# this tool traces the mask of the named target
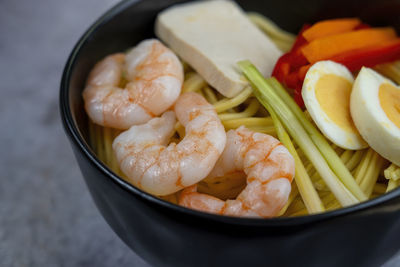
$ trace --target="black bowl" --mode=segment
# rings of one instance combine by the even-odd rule
[[[84,111],[81,94],[88,73],[95,63],[106,55],[118,51],[123,51],[146,38],[154,36],[153,28],[156,15],[161,10],[172,4],[185,1],[171,0],[138,1],[128,0],[120,3],[95,22],[77,43],[66,64],[61,83],[60,102],[61,114],[66,133],[69,137],[76,157],[90,192],[101,213],[112,228],[125,243],[148,262],[157,266],[286,266],[294,265],[309,266],[377,266],[383,263],[399,250],[400,242],[397,235],[400,234],[400,190],[396,190],[373,200],[350,207],[327,213],[295,218],[255,219],[219,216],[193,211],[158,199],[138,189],[121,179],[98,159],[88,144],[87,116]],[[373,25],[392,25],[400,30],[400,1],[321,1],[291,0],[269,1],[237,1],[246,11],[257,11],[269,17],[286,30],[297,32],[303,23],[334,17],[356,16]]]

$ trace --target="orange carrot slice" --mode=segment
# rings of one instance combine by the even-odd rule
[[[348,32],[317,39],[313,41],[301,48],[301,51],[310,63],[314,63],[318,61],[328,59],[344,52],[376,45],[396,38],[396,33],[394,29],[390,27],[386,27],[384,28],[371,28]]]
[[[313,40],[333,35],[341,33],[348,32],[356,28],[362,22],[357,18],[342,18],[338,19],[334,19],[321,21],[316,23],[311,27],[303,32],[304,38],[309,42],[313,41]]]

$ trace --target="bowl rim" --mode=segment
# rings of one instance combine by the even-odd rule
[[[79,39],[70,53],[64,68],[60,84],[59,103],[60,113],[64,129],[66,133],[75,146],[79,148],[79,152],[85,156],[88,161],[92,164],[114,183],[129,193],[139,196],[143,201],[147,201],[167,209],[171,209],[176,212],[217,223],[245,226],[266,227],[299,226],[312,223],[321,222],[325,220],[337,218],[354,213],[363,211],[376,206],[400,196],[400,188],[384,194],[376,198],[350,206],[331,211],[326,211],[321,213],[294,217],[254,218],[223,216],[199,211],[183,207],[158,198],[134,186],[117,175],[101,161],[97,157],[85,140],[81,134],[73,118],[70,104],[69,91],[71,75],[75,65],[78,56],[82,48],[89,40],[91,35],[101,27],[124,10],[144,0],[123,0],[118,3],[106,11],[97,19],[90,26]]]

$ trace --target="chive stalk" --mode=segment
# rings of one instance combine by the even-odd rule
[[[326,210],[325,209],[319,196],[317,192],[313,186],[313,184],[298,154],[289,136],[278,117],[274,111],[268,103],[265,103],[265,107],[270,114],[272,118],[278,137],[294,158],[296,170],[295,171],[295,181],[299,192],[302,198],[307,210],[309,214],[322,212]]]
[[[326,139],[306,117],[300,108],[289,94],[275,78],[269,79],[269,83],[274,90],[277,95],[282,99],[297,118],[300,122],[315,144],[325,158],[328,164],[336,175],[348,189],[358,200],[363,201],[367,200],[367,197],[359,186],[350,172],[343,162],[331,146]]]
[[[342,183],[337,177],[328,164],[325,158],[315,144],[299,120],[281,98],[253,65],[248,61],[242,61],[238,63],[245,76],[247,77],[256,90],[253,92],[262,105],[270,105],[294,140],[304,152],[308,158],[313,164],[325,182],[342,206],[347,206],[358,203],[359,201]]]

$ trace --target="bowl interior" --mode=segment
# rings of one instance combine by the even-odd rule
[[[94,23],[81,38],[73,50],[66,65],[61,86],[61,106],[63,117],[67,130],[71,132],[74,142],[77,142],[85,153],[94,154],[89,145],[88,138],[88,118],[83,107],[82,93],[88,73],[97,61],[109,54],[126,50],[144,39],[154,36],[153,28],[155,19],[159,11],[171,5],[187,1],[171,0],[138,1],[132,0],[127,0],[120,3],[110,10]],[[400,1],[374,1],[370,0],[360,1],[339,0],[335,1],[322,0],[304,0],[292,1],[288,0],[274,1],[237,1],[244,10],[258,12],[270,18],[284,29],[296,33],[304,23],[311,23],[323,19],[341,17],[359,17],[364,21],[374,26],[391,25],[399,32],[400,26]],[[348,208],[326,213],[328,215],[311,215],[314,216],[332,216],[371,206],[385,201],[399,195],[398,189],[395,191],[379,198]],[[106,168],[97,158],[95,163]],[[155,201],[160,201],[155,197],[147,196]],[[121,178],[121,184],[125,182]]]

